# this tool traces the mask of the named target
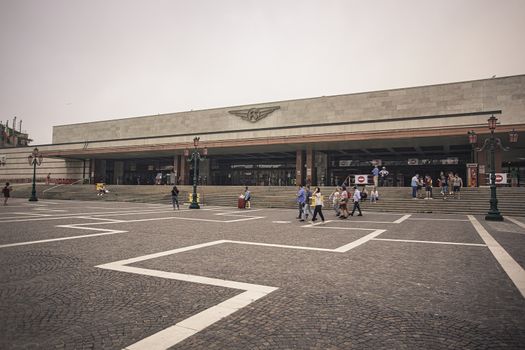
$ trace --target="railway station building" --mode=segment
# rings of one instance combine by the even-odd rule
[[[495,133],[505,146],[512,146],[510,151],[496,150],[496,171],[519,176],[525,183],[525,75],[407,88],[263,103],[258,104],[54,126],[52,144],[37,146],[45,158],[37,170],[37,177],[43,180],[49,173],[53,179],[63,179],[67,182],[105,182],[109,184],[153,184],[160,173],[163,183],[190,184],[194,175],[193,163],[188,161],[184,151],[194,149],[194,138],[199,137],[198,149],[207,153],[199,164],[197,176],[201,184],[220,185],[282,186],[309,183],[327,186],[339,184],[349,176],[370,173],[374,166],[385,167],[389,172],[387,186],[410,186],[410,179],[416,173],[437,177],[441,171],[459,173],[464,180],[471,178],[470,186],[484,185],[490,167],[487,149],[480,152],[475,151],[490,134],[487,121],[492,115],[499,119]],[[20,181],[31,177],[32,170],[27,163],[27,157],[35,146],[0,149],[5,164],[0,167],[1,180]],[[521,136],[516,143],[508,144],[509,133],[515,131]],[[468,133],[474,131],[478,137],[476,145],[469,143]]]

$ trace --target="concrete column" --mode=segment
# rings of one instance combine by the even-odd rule
[[[316,185],[322,186],[326,186],[330,184],[329,180],[327,177],[327,158],[328,158],[326,154],[322,152],[315,152],[314,159],[314,166],[316,178]]]
[[[306,166],[305,183],[308,184],[314,185],[317,183],[316,179],[316,175],[314,165],[314,153],[312,149],[307,149],[306,154]]]
[[[304,184],[303,180],[302,182],[303,176],[304,162],[303,155],[303,151],[301,150],[297,150],[296,153],[296,186]]]
[[[90,175],[90,184],[94,184],[95,182],[95,159],[91,159],[90,162],[90,167],[89,165],[90,170],[89,173],[90,171],[89,177]]]
[[[172,174],[173,178],[171,180],[172,184],[177,184],[177,181],[180,174],[180,156],[178,155],[174,155],[173,160],[173,169]]]
[[[187,160],[186,157],[182,156],[181,155],[180,168],[180,184],[183,185],[189,184],[189,165]]]

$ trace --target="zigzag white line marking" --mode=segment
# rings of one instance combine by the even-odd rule
[[[338,253],[344,253],[364,243],[386,231],[387,230],[376,230],[366,236],[335,249],[297,246],[230,240],[219,240],[147,255],[95,266],[99,268],[117,271],[190,282],[244,290],[246,291],[188,318],[178,323],[126,347],[125,350],[154,350],[167,349],[213,324],[225,317],[278,289],[274,287],[227,280],[218,279],[195,275],[161,271],[129,266],[129,264],[211,246],[228,243],[269,247]]]

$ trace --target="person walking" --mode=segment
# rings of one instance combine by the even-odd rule
[[[389,174],[389,172],[387,171],[385,166],[383,166],[381,171],[379,171],[380,180],[380,184],[382,188],[385,184],[386,179]]]
[[[412,177],[411,181],[412,193],[412,197],[413,199],[417,199],[417,194],[419,182],[419,176],[417,173]]]
[[[178,199],[179,191],[177,187],[178,186],[173,186],[172,191],[171,189],[171,194],[173,209],[176,210],[174,209],[180,210],[179,205]]]
[[[347,189],[345,185],[343,185],[341,194],[340,199],[340,204],[341,214],[339,218],[342,219],[347,219],[349,215],[348,210],[348,203],[349,195]]]
[[[463,188],[463,182],[461,178],[461,177],[456,173],[453,179],[453,188],[454,198],[460,199],[460,192],[462,186]]]
[[[341,188],[337,187],[336,188],[329,197],[329,200],[331,200],[333,205],[333,208],[336,214],[336,218],[340,216],[340,189]]]
[[[304,221],[304,208],[306,197],[306,193],[304,187],[301,185],[299,185],[299,189],[297,195],[297,202],[299,210],[299,216],[296,218],[300,220],[300,221]]]
[[[2,191],[4,198],[4,206],[6,206],[11,193],[13,191],[12,187],[11,187],[9,182],[6,182],[5,186]]]
[[[359,212],[360,213],[356,216],[363,216],[363,214],[361,211],[361,206],[360,208],[359,203],[361,200],[361,192],[357,186],[354,186],[354,193],[352,196],[352,200],[354,203],[354,209],[353,207],[351,214],[350,212],[350,216],[354,216],[354,215],[356,208]]]
[[[325,222],[324,216],[322,212],[323,202],[323,197],[321,193],[321,191],[319,187],[317,187],[313,195],[313,197],[315,201],[315,206],[313,215],[312,219],[312,223],[316,221],[317,213],[320,216],[323,223]]]
[[[378,183],[379,171],[380,173],[378,166],[376,165],[373,169],[372,171],[374,186],[378,187]]]
[[[350,216],[353,216],[356,209],[359,211],[358,217],[359,216],[363,216],[360,207],[359,203],[361,199],[361,194],[357,186],[354,186],[353,201],[353,209],[351,213],[350,212]]]
[[[312,206],[311,200],[312,202],[312,192],[310,186],[311,185],[307,185],[305,191],[306,197],[305,204],[303,209],[305,214],[305,220],[308,220],[308,216],[311,215],[312,215],[311,204]]]

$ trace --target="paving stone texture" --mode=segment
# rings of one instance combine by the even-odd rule
[[[367,213],[363,216],[339,221],[330,210],[325,213],[327,222],[316,226],[296,220],[297,211],[272,209],[239,211],[233,208],[214,208],[174,211],[168,206],[121,203],[104,204],[72,201],[39,201],[38,205],[15,199],[0,209],[0,349],[123,349],[241,293],[239,289],[103,269],[99,265],[219,240],[227,242],[132,263],[128,266],[274,287],[278,289],[173,345],[174,349],[525,349],[525,299],[488,248],[466,216],[415,214],[396,223],[404,214]],[[525,261],[525,235],[521,227],[509,221],[496,225],[477,219],[522,268]],[[360,239],[367,239],[377,230],[385,230],[381,234],[346,252],[330,251]],[[237,243],[231,241],[327,249],[322,251]],[[67,237],[74,239],[41,242],[34,241]],[[442,242],[467,243],[472,245],[446,244]],[[29,244],[8,246],[22,241]],[[525,218],[514,218],[524,223]]]

